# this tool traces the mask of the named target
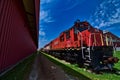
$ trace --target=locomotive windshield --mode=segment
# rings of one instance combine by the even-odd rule
[[[77,32],[81,31],[79,32],[81,32],[88,29],[88,26],[80,25],[79,27],[75,27],[74,30],[74,31],[77,35]]]
[[[74,29],[74,41],[77,41],[78,39],[77,35],[78,31],[76,27],[72,28]]]
[[[80,20],[78,20],[74,23],[76,24],[74,25],[76,29],[77,30],[81,32],[85,30],[89,29],[90,25],[88,22],[84,21],[85,22],[80,22]]]
[[[70,37],[70,30],[66,31],[66,39],[69,39]]]
[[[64,35],[60,36],[60,41],[63,42],[64,40]]]

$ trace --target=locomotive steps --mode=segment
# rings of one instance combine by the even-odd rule
[[[99,75],[92,73],[88,72],[85,68],[79,68],[77,64],[71,64],[63,60],[60,60],[50,55],[43,52],[41,52],[44,56],[48,58],[48,59],[61,67],[62,67],[63,70],[69,74],[73,76],[75,76],[79,78],[81,80],[119,80],[120,79],[120,75],[117,75],[113,73],[108,72],[104,72],[103,75]],[[120,66],[119,68],[120,64],[120,60],[116,65],[115,63],[115,68],[118,70],[120,70]],[[120,52],[118,52],[120,51],[116,52],[115,57],[116,55],[119,59],[120,57]],[[89,61],[89,60],[85,62],[87,63],[91,62]]]

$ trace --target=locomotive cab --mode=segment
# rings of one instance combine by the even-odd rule
[[[78,54],[80,59],[81,58],[84,60],[80,60],[78,59],[79,62],[78,63],[80,62],[80,65],[83,65],[88,67],[89,68],[93,68],[91,69],[96,71],[98,70],[104,69],[103,67],[104,67],[109,64],[109,65],[113,65],[115,63],[109,63],[103,66],[104,63],[103,63],[106,57],[106,59],[109,59],[111,57],[113,57],[113,45],[109,44],[108,43],[106,38],[104,38],[103,33],[101,30],[94,28],[90,25],[88,24],[90,23],[82,22],[77,22],[76,25],[76,27],[74,27],[74,33],[77,34],[78,38],[77,36],[78,42],[80,44],[78,44],[81,49],[80,53]],[[112,70],[113,67],[110,67],[106,68]],[[100,67],[102,68],[98,69],[98,67]],[[99,65],[102,65],[102,67],[101,66]],[[116,62],[118,62],[117,60]]]

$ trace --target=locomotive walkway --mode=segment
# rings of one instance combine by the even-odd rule
[[[37,54],[37,56],[35,60],[31,71],[28,79],[26,80],[79,80],[67,74],[58,66],[50,61],[45,57],[41,54]]]

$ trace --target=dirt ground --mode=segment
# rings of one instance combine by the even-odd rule
[[[79,80],[75,78],[74,77],[67,74],[58,66],[53,63],[43,56],[44,55],[38,54],[34,62],[31,72],[29,76],[29,79],[27,80]]]

